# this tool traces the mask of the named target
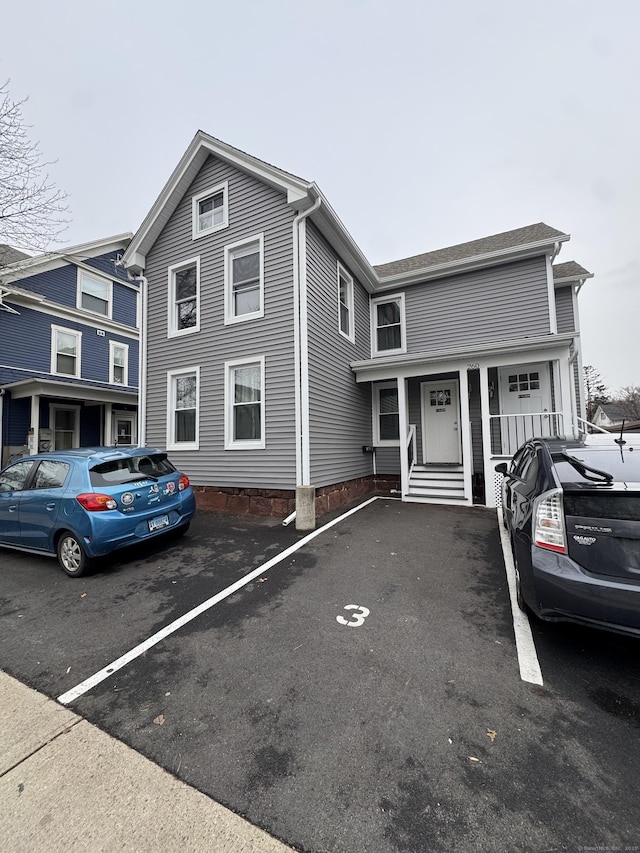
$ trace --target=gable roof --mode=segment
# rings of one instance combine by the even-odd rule
[[[124,251],[132,236],[130,232],[128,232],[99,240],[63,248],[57,251],[44,253],[36,256],[25,256],[4,267],[0,267],[0,280],[3,285],[37,274],[61,267],[72,262],[82,266],[82,260],[95,257],[113,251]]]
[[[467,268],[525,257],[552,249],[554,245],[569,239],[568,235],[543,223],[538,223],[516,229],[380,265],[376,265],[374,269],[382,281],[403,279],[419,277],[423,279],[462,271]]]
[[[287,202],[295,212],[301,212],[311,207],[319,200],[319,207],[310,215],[317,227],[367,289],[373,291],[378,281],[371,265],[353,239],[315,182],[308,181],[250,155],[200,130],[196,134],[136,233],[123,256],[124,267],[135,273],[142,272],[146,265],[146,256],[208,157],[213,156],[262,181],[286,195]]]
[[[6,244],[0,244],[0,268],[28,258],[29,255]]]

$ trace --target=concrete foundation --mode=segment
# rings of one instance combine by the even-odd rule
[[[306,531],[315,529],[316,523],[315,500],[315,487],[311,485],[302,485],[296,487],[296,529],[302,531]]]

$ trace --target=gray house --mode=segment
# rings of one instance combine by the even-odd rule
[[[575,263],[553,264],[569,235],[542,223],[374,267],[366,259],[317,185],[274,167],[199,131],[124,254],[123,263],[143,283],[143,375],[141,383],[141,437],[147,444],[166,446],[177,464],[188,472],[201,502],[218,509],[286,515],[313,496],[317,514],[375,490],[394,489],[407,501],[495,506],[499,491],[494,464],[510,457],[524,439],[533,434],[577,434],[584,414],[577,294],[590,273]]]

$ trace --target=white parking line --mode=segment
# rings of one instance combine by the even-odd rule
[[[294,553],[317,536],[378,499],[378,496],[374,496],[324,525],[311,533],[249,573],[239,580],[183,615],[98,672],[58,697],[57,701],[64,705],[69,704],[109,677],[186,624],[231,595]]]
[[[517,604],[516,592],[515,571],[509,538],[503,525],[502,514],[502,508],[498,507],[497,516],[510,595],[514,629],[521,679],[534,684],[543,685],[543,680],[529,621],[527,615],[521,611]]]

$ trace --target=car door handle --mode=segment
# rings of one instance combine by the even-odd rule
[[[56,506],[56,504],[52,502],[52,503],[47,504],[46,507],[47,510],[54,510]]]
[[[14,512],[18,510],[18,505],[12,505],[8,507],[9,511],[10,512]]]

